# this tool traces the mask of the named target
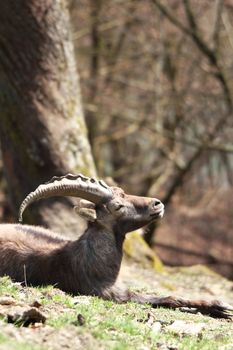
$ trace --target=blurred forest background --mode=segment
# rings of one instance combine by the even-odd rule
[[[233,44],[233,3],[229,0],[143,0],[66,0],[18,1],[9,0],[0,6],[0,135],[1,147],[0,170],[0,221],[14,221],[20,203],[26,194],[51,177],[69,172],[79,172],[104,178],[110,177],[129,193],[160,198],[166,205],[165,217],[158,225],[154,224],[145,229],[144,237],[167,265],[188,265],[203,263],[228,277],[233,279]],[[27,222],[42,223],[61,231],[76,230],[77,220],[70,208],[71,201],[62,199],[38,204],[27,218]]]

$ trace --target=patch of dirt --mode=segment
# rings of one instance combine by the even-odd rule
[[[134,289],[140,291],[144,289],[149,293],[155,294],[155,292],[165,296],[169,294],[184,297],[182,298],[209,299],[219,299],[224,302],[232,304],[233,300],[233,282],[223,277],[202,265],[198,265],[190,267],[164,267],[164,271],[160,273],[156,272],[151,268],[144,268],[134,261],[125,258],[120,273],[120,278],[121,282]]]
[[[78,349],[85,348],[87,344],[92,344],[93,348],[97,348],[97,341],[89,334],[81,335],[77,327],[70,325],[66,327],[58,329],[47,325],[41,326],[32,327],[24,328],[19,328],[14,326],[10,324],[6,325],[2,323],[0,323],[1,330],[4,331],[4,335],[9,337],[13,340],[24,343],[27,342],[34,346],[38,345],[42,346],[46,349],[60,350],[63,349]],[[0,349],[2,349],[1,345]]]

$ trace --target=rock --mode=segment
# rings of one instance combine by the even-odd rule
[[[77,316],[77,320],[72,323],[76,326],[81,326],[85,325],[86,321],[83,315],[82,314],[78,314]]]
[[[32,307],[39,308],[43,305],[41,303],[36,300],[34,301],[29,305]]]
[[[162,329],[162,324],[159,322],[155,322],[151,327],[151,332],[154,334],[160,333]]]
[[[189,335],[200,335],[201,331],[204,329],[205,325],[204,323],[196,323],[188,321],[179,320],[175,320],[172,324],[166,327],[165,330],[176,334]]]
[[[15,305],[16,303],[15,299],[11,297],[6,296],[2,296],[1,298],[0,296],[0,305]]]
[[[141,233],[143,231],[138,230],[128,233],[124,242],[124,253],[131,259],[145,267],[152,267],[158,272],[162,272],[163,270],[163,264],[159,257],[156,254],[149,246],[145,241],[142,236]]]

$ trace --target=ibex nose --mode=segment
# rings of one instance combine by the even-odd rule
[[[161,203],[162,202],[158,199],[155,199],[154,204],[153,203],[154,207],[155,207],[159,206]]]
[[[150,216],[152,216],[154,218],[161,218],[163,216],[164,212],[164,205],[159,199],[155,198],[154,198],[151,203],[151,212]]]

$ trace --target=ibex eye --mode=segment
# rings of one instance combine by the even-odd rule
[[[119,205],[115,210],[117,211],[121,209],[121,208],[125,206],[122,205]]]

